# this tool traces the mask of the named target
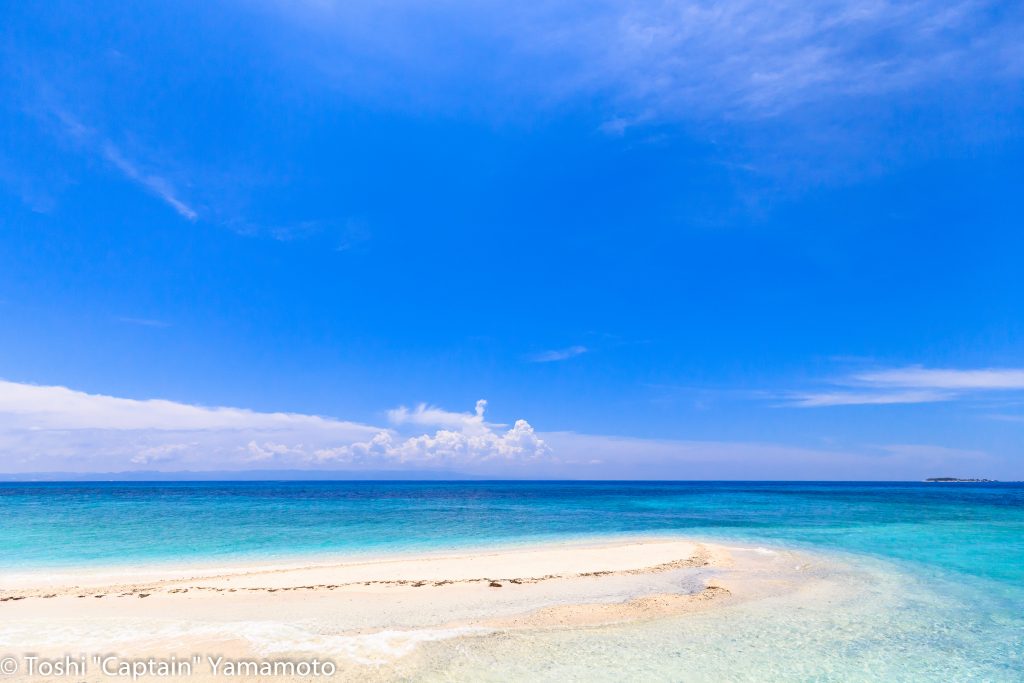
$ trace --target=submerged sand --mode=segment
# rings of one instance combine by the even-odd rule
[[[16,680],[53,680],[53,676],[28,676],[26,653],[49,658],[69,656],[88,671],[74,680],[124,680],[104,673],[122,665],[188,667],[160,680],[223,680],[230,662],[242,662],[242,671],[233,670],[232,680],[361,680],[416,679],[422,649],[472,647],[475,638],[498,638],[514,630],[577,629],[681,615],[808,589],[814,559],[787,551],[729,547],[674,538],[644,538],[588,543],[560,543],[482,551],[314,561],[281,566],[255,564],[225,568],[151,567],[45,575],[37,574],[0,576],[0,649],[20,660]],[[251,667],[306,662],[300,673],[281,665],[270,676]],[[329,663],[334,675],[310,674],[309,662]]]

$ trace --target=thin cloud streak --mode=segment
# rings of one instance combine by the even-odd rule
[[[862,373],[852,376],[855,382],[874,386],[927,388],[957,390],[1015,390],[1024,389],[1024,368],[989,368],[965,370],[961,369],[939,368],[932,369],[919,366],[908,367]]]
[[[16,427],[37,430],[122,430],[208,431],[257,429],[280,430],[308,428],[357,436],[375,433],[377,429],[368,425],[312,415],[281,412],[263,412],[231,407],[209,407],[162,399],[131,399],[83,392],[60,386],[42,386],[0,380],[0,427]]]
[[[530,356],[528,360],[535,363],[543,363],[563,361],[583,354],[588,352],[588,348],[581,345],[576,345],[562,349],[544,351]]]
[[[112,141],[81,121],[67,110],[51,103],[43,103],[44,110],[55,119],[61,132],[81,148],[104,159],[107,163],[127,179],[139,185],[171,207],[181,216],[190,221],[195,221],[199,214],[181,198],[171,182],[163,176],[144,170],[139,163],[128,158],[118,146]]]
[[[784,407],[812,408],[817,407],[862,405],[884,405],[928,403],[946,401],[954,399],[956,394],[932,391],[912,391],[885,393],[847,392],[838,392],[796,394],[790,397],[790,402],[783,404]]]
[[[860,372],[832,382],[834,388],[821,391],[794,393],[787,396],[788,401],[777,407],[815,408],[837,406],[932,403],[958,400],[986,395],[1024,390],[1024,368],[987,368],[975,369],[931,368],[915,365],[897,368]]]
[[[144,172],[134,163],[125,158],[118,148],[107,140],[102,147],[102,156],[129,179],[143,186],[174,209],[178,214],[190,221],[197,220],[198,213],[180,199],[169,181],[160,176]]]

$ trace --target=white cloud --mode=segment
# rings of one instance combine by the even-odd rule
[[[404,406],[388,411],[388,417],[391,423],[397,425],[413,424],[423,426],[444,427],[470,433],[479,434],[488,431],[493,427],[503,425],[490,425],[484,422],[484,412],[487,404],[486,400],[481,399],[476,402],[474,413],[462,413],[448,411],[421,403],[412,411]]]
[[[441,430],[432,435],[423,435],[402,440],[390,432],[382,431],[371,440],[333,449],[324,449],[315,453],[319,462],[359,463],[369,461],[389,461],[404,464],[451,466],[466,468],[495,462],[521,465],[540,460],[550,455],[550,449],[526,420],[517,420],[513,427],[504,433],[498,433],[491,430],[467,432],[463,431]]]
[[[301,443],[293,446],[282,443],[277,443],[270,441],[266,441],[260,444],[253,440],[245,446],[246,456],[244,459],[249,462],[256,462],[276,460],[287,460],[289,456],[299,456],[300,459],[305,459],[306,453]]]
[[[593,65],[602,71],[624,97],[663,111],[727,109],[736,114],[764,114],[838,96],[873,94],[902,90],[929,82],[961,76],[982,68],[1003,66],[1004,48],[1013,43],[1012,33],[998,22],[987,23],[985,13],[992,3],[972,0],[951,3],[932,0],[901,2],[897,0],[763,3],[756,0],[728,0],[712,3],[690,0],[629,3],[615,23],[603,29],[604,41],[593,43]]]
[[[197,212],[179,198],[175,190],[167,179],[158,175],[142,171],[134,162],[129,161],[113,143],[106,141],[101,148],[103,156],[117,169],[129,179],[143,186],[173,208],[179,215],[193,222],[198,216]]]
[[[158,446],[149,447],[141,449],[136,456],[131,458],[131,463],[139,465],[151,465],[159,463],[172,461],[177,454],[199,446],[198,442],[190,443],[170,443]]]
[[[192,405],[172,401],[127,399],[81,392],[62,387],[38,386],[0,381],[0,472],[110,472],[152,469],[170,472],[274,469],[409,472],[411,477],[428,470],[498,477],[629,479],[659,478],[910,479],[944,475],[999,477],[1019,476],[1019,467],[979,451],[927,445],[903,444],[847,450],[752,442],[665,440],[555,432],[539,433],[525,420],[518,420],[509,428],[486,422],[482,400],[472,413],[458,413],[427,406],[391,411],[396,427],[442,426],[428,433],[402,435],[392,429],[312,415]]]
[[[819,407],[853,405],[880,405],[925,403],[945,401],[952,399],[955,395],[947,392],[927,391],[868,392],[833,391],[816,393],[796,394],[790,395],[790,401],[784,405],[792,407]]]
[[[784,406],[807,408],[852,405],[911,404],[948,401],[990,395],[994,392],[1003,392],[1024,390],[1024,369],[1012,368],[957,369],[949,368],[928,368],[917,365],[904,367],[860,372],[831,382],[834,386],[827,390],[790,394]]]
[[[580,345],[575,345],[563,349],[549,350],[534,354],[528,358],[532,362],[541,363],[563,361],[583,354],[588,351],[587,347]]]
[[[6,428],[16,427],[38,430],[147,430],[182,431],[254,430],[281,431],[312,429],[325,433],[356,437],[375,432],[375,427],[311,415],[278,412],[268,413],[229,407],[207,407],[159,399],[128,399],[82,392],[59,386],[41,386],[0,380],[0,425]]]
[[[332,449],[323,449],[314,453],[319,462],[364,462],[370,460],[380,460],[404,464],[456,465],[466,467],[493,462],[525,464],[551,456],[550,449],[526,420],[519,420],[507,431],[499,431],[506,425],[487,423],[484,418],[487,401],[482,399],[476,402],[473,413],[453,412],[422,404],[411,411],[403,406],[388,412],[389,419],[396,425],[438,426],[445,427],[432,435],[426,434],[402,439],[390,431],[381,431],[370,440]]]
[[[1024,390],[1024,369],[1018,368],[952,369],[948,368],[927,368],[920,366],[907,367],[860,373],[853,376],[854,381],[868,385],[888,387],[908,387],[955,390]]]
[[[182,200],[170,181],[162,175],[141,168],[138,162],[128,159],[118,146],[95,130],[84,124],[68,111],[51,103],[45,105],[46,112],[55,119],[62,133],[87,152],[100,156],[125,177],[135,183],[140,185],[174,209],[178,214],[190,221],[197,220],[198,214],[194,209]]]
[[[228,470],[261,468],[306,469],[316,467],[392,468],[447,467],[470,471],[491,464],[504,466],[529,464],[550,455],[548,447],[525,420],[518,420],[510,430],[484,421],[485,400],[478,401],[474,413],[458,413],[422,405],[412,411],[403,408],[391,411],[392,420],[399,426],[443,426],[435,433],[401,436],[391,429],[315,415],[279,412],[262,412],[230,407],[207,407],[159,399],[137,400],[82,392],[58,386],[40,386],[0,380],[0,472],[36,472],[59,471],[86,472],[131,470],[142,466],[170,470]]]
[[[329,446],[369,438],[380,428],[320,416],[278,412],[262,412],[230,407],[208,407],[160,399],[138,400],[82,392],[59,386],[40,386],[0,380],[0,472],[65,471],[79,472],[118,471],[149,467],[173,470],[233,469],[262,460],[280,462],[287,460],[274,453],[272,444]],[[298,453],[293,451],[294,465],[299,462]]]
[[[502,89],[505,96],[522,96],[524,86],[537,102],[557,102],[567,97],[605,95],[629,114],[611,118],[608,132],[621,135],[624,122],[706,115],[760,116],[839,97],[898,92],[928,84],[977,78],[1018,80],[1024,71],[1024,57],[1019,47],[1020,13],[993,12],[998,0],[872,0],[828,0],[824,2],[760,2],[756,0],[641,0],[619,3],[534,3],[401,1],[386,6],[355,2],[278,3],[268,4],[321,40],[303,54],[330,79],[345,88],[387,90],[401,84],[412,97],[426,83],[424,98],[444,96],[444,85],[472,79]],[[453,54],[451,35],[459,37]],[[431,30],[443,24],[445,32]],[[361,59],[370,67],[360,70]]]

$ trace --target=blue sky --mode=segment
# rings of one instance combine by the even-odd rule
[[[164,470],[319,469],[416,475],[429,470],[480,476],[901,479],[945,475],[1024,479],[1024,7],[1012,2],[651,2],[547,3],[443,2],[8,3],[0,19],[0,472]]]

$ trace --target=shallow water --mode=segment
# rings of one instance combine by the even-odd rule
[[[426,649],[412,676],[426,680],[653,681],[1024,681],[1022,622],[1020,614],[978,592],[952,584],[922,582],[883,563],[866,562],[847,569],[833,568],[842,589],[829,594],[764,600],[706,612],[629,625],[588,629],[494,634],[477,638],[470,647],[453,648],[441,643]]]
[[[550,539],[644,534],[698,536],[756,546],[790,546],[816,550],[829,560],[844,591],[792,605],[761,601],[710,612],[619,627],[487,634],[449,641],[425,641],[402,666],[412,677],[442,680],[607,680],[1024,681],[1024,486],[1009,484],[608,483],[358,483],[20,484],[0,484],[0,571],[149,562],[210,562],[279,559],[315,554],[437,549],[531,542]]]

